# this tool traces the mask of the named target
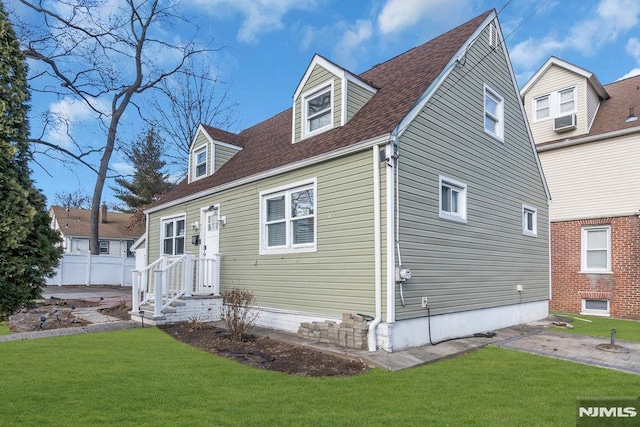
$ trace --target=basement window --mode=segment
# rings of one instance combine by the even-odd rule
[[[586,299],[582,299],[582,310],[580,314],[584,315],[605,316],[610,316],[610,300]]]

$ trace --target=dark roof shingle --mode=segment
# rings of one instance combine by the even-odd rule
[[[206,190],[213,187],[293,163],[392,132],[456,53],[492,11],[487,12],[425,43],[374,67],[358,76],[378,89],[377,93],[361,108],[347,124],[292,145],[292,109],[288,109],[234,136],[243,149],[222,166],[214,175],[187,184],[187,178],[159,199],[153,206],[159,206]],[[214,128],[204,126],[208,133]]]

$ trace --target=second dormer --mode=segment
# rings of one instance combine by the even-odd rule
[[[205,125],[200,125],[190,146],[189,155],[189,159],[188,182],[193,182],[206,177],[212,175],[238,152],[242,149],[240,138],[238,135]]]
[[[556,57],[551,57],[545,63],[522,88],[521,93],[535,143],[539,144],[555,140],[571,138],[588,134],[593,123],[601,103],[610,97],[595,74]]]
[[[375,93],[377,89],[367,82],[323,57],[316,54],[309,65],[294,94],[293,98],[292,143],[296,143],[348,123]]]

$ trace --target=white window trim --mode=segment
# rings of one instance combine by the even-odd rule
[[[438,195],[438,202],[439,218],[449,220],[462,223],[467,223],[467,185],[459,181],[441,175],[439,176]],[[445,185],[459,189],[458,213],[453,213],[442,210],[442,186]]]
[[[526,204],[522,204],[522,231],[525,236],[537,237],[537,208]],[[530,230],[527,228],[526,213],[530,211],[533,215],[533,230]]]
[[[580,273],[597,274],[612,274],[611,265],[611,225],[597,225],[595,226],[582,227],[581,232],[581,269]],[[587,268],[587,250],[586,246],[587,242],[587,233],[592,230],[594,231],[599,230],[607,230],[607,268]]]
[[[483,101],[483,117],[482,122],[485,133],[502,142],[504,141],[504,98],[501,96],[493,89],[486,84],[484,84]],[[497,110],[497,116],[487,112],[486,107],[486,97],[488,96],[498,103]],[[487,115],[496,120],[496,127],[497,132],[495,133],[486,128],[485,122]]]
[[[577,113],[578,104],[577,93],[577,86],[571,86],[565,88],[535,97],[532,100],[532,110],[533,122],[540,122],[554,119],[558,117],[569,115]],[[568,90],[573,90],[574,102],[574,109],[566,112],[560,113],[560,92],[566,91]],[[536,102],[545,97],[549,97],[549,116],[540,118],[537,115]]]
[[[110,252],[110,242],[107,240],[100,240],[99,243],[99,253],[102,254],[109,254]],[[103,244],[106,244],[106,250],[104,253],[103,250]]]
[[[193,166],[192,171],[192,182],[199,180],[208,176],[209,164],[209,144],[205,144],[193,150],[192,157],[192,162]],[[198,155],[204,151],[205,153],[205,172],[203,175],[197,176],[197,169],[198,165],[197,160]]]
[[[318,209],[317,202],[317,178],[312,178],[314,179],[297,182],[271,189],[259,192],[259,255],[282,254],[317,252]],[[267,248],[266,223],[266,200],[277,195],[290,193],[305,188],[313,188],[314,202],[314,242],[305,244],[294,245],[289,242],[291,241],[290,228],[291,221],[289,208],[287,205],[286,214],[287,246],[272,248]]]
[[[160,256],[180,256],[183,254],[174,255],[176,254],[165,254],[164,252],[165,228],[164,224],[168,221],[174,221],[185,220],[185,226],[184,245],[183,252],[186,252],[187,240],[187,232],[186,213],[179,214],[163,217],[160,218],[160,245],[159,250]],[[174,238],[175,241],[175,235]]]
[[[583,315],[599,316],[606,317],[610,317],[610,300],[608,299],[584,298],[583,298],[581,302],[581,310],[580,314]],[[607,310],[602,310],[586,309],[586,300],[591,300],[606,301],[607,305]]]
[[[319,85],[307,91],[301,95],[301,140],[326,132],[334,127],[335,103],[335,99],[334,82],[332,77],[331,82]],[[310,131],[308,125],[309,125],[307,115],[307,100],[327,91],[329,91],[331,96],[330,109],[330,123],[313,131]]]
[[[551,94],[547,94],[535,98],[533,99],[532,112],[533,110],[534,121],[541,121],[550,119],[552,114],[551,99]],[[548,107],[549,113],[547,116],[543,117],[538,117],[538,112],[537,103],[540,99],[541,100],[545,98],[547,98],[548,102]]]

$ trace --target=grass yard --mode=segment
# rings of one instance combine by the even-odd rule
[[[9,335],[10,333],[9,329],[6,323],[4,322],[0,322],[0,336],[3,335]]]
[[[579,315],[554,313],[560,316],[569,317],[572,321],[573,329],[555,328],[564,332],[574,333],[584,335],[607,337],[611,337],[611,329],[616,329],[616,339],[627,341],[640,342],[640,321],[614,319],[610,318],[594,316],[587,316]]]
[[[375,369],[360,376],[341,378],[312,378],[288,376],[277,372],[257,370],[210,354],[176,341],[155,328],[120,331],[0,343],[0,375],[3,391],[0,406],[0,426],[169,425],[317,426],[356,425],[523,425],[558,426],[575,425],[576,396],[637,396],[640,392],[640,376],[491,347],[441,362],[398,372]]]

